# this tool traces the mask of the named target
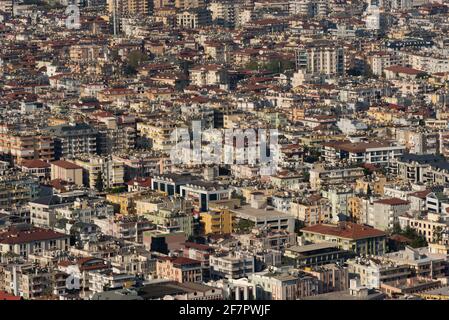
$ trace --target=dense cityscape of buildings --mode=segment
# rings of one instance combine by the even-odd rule
[[[225,0],[0,0],[0,299],[79,300],[449,300],[449,37],[448,0]]]

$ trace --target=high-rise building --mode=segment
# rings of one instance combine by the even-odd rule
[[[344,48],[338,44],[325,41],[316,41],[303,45],[296,49],[295,55],[296,57],[296,66],[298,70],[300,69],[309,74],[319,74],[331,76],[339,75],[343,75],[345,71],[345,59]]]
[[[26,160],[33,160],[37,159],[45,161],[50,161],[54,159],[54,143],[53,138],[46,134],[38,132],[27,132],[5,129],[0,134],[0,154],[2,154],[5,159],[13,162],[19,164]]]
[[[301,15],[311,17],[324,17],[328,15],[329,11],[329,0],[291,0],[289,3],[289,10],[290,14],[295,15]]]
[[[181,9],[187,9],[204,8],[205,6],[205,1],[203,0],[175,0],[175,7]]]
[[[46,128],[50,135],[54,137],[55,141],[55,158],[60,159],[64,157],[69,158],[76,156],[83,153],[94,154],[97,152],[97,130],[85,123],[73,123]]]

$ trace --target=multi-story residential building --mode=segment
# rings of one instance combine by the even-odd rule
[[[174,0],[174,4],[175,8],[182,9],[200,8],[205,7],[205,1],[203,0]]]
[[[383,76],[385,68],[396,65],[400,65],[400,58],[394,52],[382,51],[375,51],[377,52],[372,52],[368,54],[367,61],[371,68],[372,73],[377,76]]]
[[[199,261],[200,261],[203,269],[203,282],[210,278],[210,256],[215,250],[211,247],[207,245],[204,245],[190,242],[186,242],[183,246],[182,253],[183,257],[185,257]]]
[[[311,195],[311,196],[299,199],[292,200],[290,213],[295,216],[298,220],[303,222],[307,226],[316,224],[327,223],[331,222],[330,215],[331,217],[331,205],[329,200],[318,195]]]
[[[201,87],[208,86],[215,86],[226,85],[228,82],[228,75],[226,70],[223,66],[210,64],[208,65],[201,65],[194,67],[190,69],[190,78],[191,84]]]
[[[318,289],[319,293],[325,293],[335,291],[335,292],[342,291],[347,291],[349,288],[349,275],[348,268],[340,265],[334,264],[326,264],[318,267],[314,267],[310,269],[305,269],[305,272],[317,278],[318,280]]]
[[[97,154],[97,137],[98,133],[96,129],[85,123],[71,123],[52,127],[48,127],[47,130],[48,134],[55,138],[54,146],[55,154],[55,159],[68,158],[72,158],[82,154]]]
[[[206,235],[211,234],[229,234],[233,232],[235,222],[234,213],[230,212],[228,208],[223,208],[219,209],[212,209],[207,212],[200,212],[201,223],[203,224],[204,232]]]
[[[25,205],[30,201],[35,199],[39,196],[40,192],[39,187],[39,182],[38,178],[29,175],[19,174],[14,174],[10,173],[12,174],[7,174],[0,177],[0,209],[4,209],[8,210],[10,209],[19,208]]]
[[[177,122],[165,119],[158,119],[158,121],[146,122],[145,123],[141,122],[137,122],[137,130],[140,136],[149,139],[150,146],[155,150],[165,152],[170,152],[174,145],[174,143],[172,140],[172,133],[178,126]]]
[[[312,189],[317,190],[323,187],[332,185],[345,184],[353,182],[360,178],[364,176],[364,172],[362,167],[356,166],[346,166],[342,165],[338,166],[332,166],[330,165],[326,166],[322,164],[318,164],[313,167],[309,172],[309,181]]]
[[[307,74],[315,75],[315,74],[328,76],[343,75],[345,71],[345,57],[344,48],[337,44],[324,41],[314,41],[301,46],[295,50],[296,58],[296,66],[298,70],[302,70]]]
[[[321,224],[306,227],[301,229],[304,240],[316,243],[329,242],[336,243],[339,248],[352,251],[358,254],[365,255],[373,254],[376,255],[383,255],[386,251],[386,235],[383,231],[349,222],[342,222],[337,225]]]
[[[115,13],[115,15],[120,16],[134,15],[135,16],[149,16],[153,11],[153,1],[149,0],[108,0],[108,10],[111,15]]]
[[[398,129],[396,132],[396,136],[399,143],[404,145],[408,149],[410,153],[417,154],[435,154],[440,151],[440,146],[439,142],[440,134],[439,132],[425,132],[406,129]]]
[[[323,197],[329,200],[331,209],[330,216],[331,221],[336,222],[343,220],[350,215],[348,205],[348,201],[353,195],[353,189],[349,187],[345,186],[333,186],[327,189],[323,189],[321,193]]]
[[[413,183],[420,183],[443,184],[449,182],[449,177],[448,162],[443,157],[436,155],[427,155],[405,154],[391,162],[390,165],[391,171],[401,180]]]
[[[139,213],[141,213],[137,211],[137,202],[147,197],[149,193],[145,191],[137,191],[133,192],[109,193],[106,196],[106,200],[118,206],[120,214],[126,215]]]
[[[92,219],[92,222],[100,228],[102,233],[116,238],[139,243],[142,243],[145,231],[149,231],[154,229],[154,226],[147,220],[141,217],[133,215],[129,215],[125,216],[100,216]]]
[[[408,201],[396,198],[391,198],[387,199],[383,199],[375,201],[369,206],[368,211],[368,220],[367,224],[377,229],[385,231],[385,230],[390,229],[398,222],[398,217],[406,212],[410,209],[410,205]]]
[[[180,283],[185,283],[189,282],[200,283],[202,282],[202,268],[201,261],[194,260],[189,258],[181,257],[174,258],[166,257],[160,257],[156,263],[157,275],[159,278],[172,280],[176,281]]]
[[[96,114],[95,118],[98,122],[97,131],[98,129],[97,144],[97,152],[100,154],[108,154],[120,152],[126,152],[134,149],[136,141],[136,126],[135,117],[131,116],[114,116],[111,114],[105,112]]]
[[[213,22],[221,26],[231,28],[235,27],[236,23],[236,16],[238,15],[239,7],[237,4],[231,1],[215,1],[210,3],[208,7],[211,12],[211,17]]]
[[[49,178],[50,178],[51,169],[51,165],[47,162],[40,160],[24,160],[20,166],[20,168],[24,173],[32,175],[37,177],[41,180],[45,180]]]
[[[429,212],[426,217],[422,218],[416,218],[405,214],[398,217],[398,223],[402,230],[404,230],[408,227],[415,229],[417,233],[425,238],[428,243],[432,243],[437,242],[442,240],[442,233],[449,231],[449,226],[446,220],[440,214],[434,213]]]
[[[59,293],[58,287],[58,283],[52,280],[59,280],[59,287],[62,281],[65,285],[66,274],[61,277],[47,268],[37,267],[26,263],[24,264],[14,264],[8,265],[0,272],[4,272],[4,279],[2,282],[2,291],[10,293],[16,296],[20,296],[27,300],[31,299],[48,298],[54,293]]]
[[[78,221],[86,223],[90,223],[94,217],[109,217],[114,215],[114,207],[102,199],[99,199],[76,199],[73,203],[68,206],[64,206],[55,209],[56,217],[58,219],[66,219],[69,221]]]
[[[371,288],[379,288],[383,282],[387,282],[409,278],[412,274],[408,265],[396,263],[386,260],[382,260],[379,258],[361,258],[359,257],[352,260],[347,261],[349,273],[355,274],[359,278],[362,285]]]
[[[112,157],[93,156],[88,158],[86,157],[77,157],[74,163],[83,168],[83,174],[84,184],[89,186],[91,189],[95,189],[97,180],[101,178],[104,189],[112,188],[124,184],[124,168],[123,163],[113,160]]]
[[[383,258],[394,263],[399,264],[407,265],[411,269],[413,276],[421,277],[434,278],[432,279],[438,278],[444,276],[447,263],[446,260],[446,256],[443,254],[434,254],[427,251],[427,248],[414,249],[413,247],[406,246],[404,250],[393,252],[386,254]]]
[[[0,131],[0,154],[3,154],[5,158],[15,163],[20,164],[27,160],[36,160],[49,161],[53,160],[55,156],[54,149],[54,142],[53,138],[46,134],[41,132],[27,132],[4,129]]]
[[[59,160],[51,162],[51,180],[59,179],[63,181],[75,184],[77,186],[83,186],[83,168],[71,162],[63,160]]]
[[[27,258],[29,254],[36,253],[40,253],[51,250],[68,250],[70,236],[65,234],[58,233],[48,229],[44,229],[30,226],[22,229],[14,227],[11,227],[7,230],[0,233],[0,251],[2,255],[9,253]]]
[[[303,272],[276,272],[264,271],[259,273],[255,273],[250,276],[250,280],[256,287],[256,293],[255,295],[257,300],[297,300],[308,296],[312,296],[318,294],[318,283],[317,279]]]
[[[65,207],[69,206],[72,202],[70,198],[66,198],[56,195],[52,195],[50,196],[42,197],[35,200],[29,202],[30,213],[31,223],[34,225],[44,227],[53,227],[55,224],[57,219],[56,216],[56,209]]]
[[[193,235],[194,228],[193,219],[193,215],[189,212],[182,210],[165,208],[167,209],[161,209],[144,215],[147,219],[156,225],[161,226],[168,229],[179,231],[183,231],[188,237]]]
[[[250,205],[245,205],[239,208],[230,209],[232,213],[234,213],[237,218],[252,221],[255,227],[260,228],[266,228],[272,230],[285,230],[289,232],[294,232],[295,222],[295,217],[290,213],[288,214],[273,210],[274,209],[269,207],[263,206],[259,206],[254,202]]]
[[[239,251],[232,252],[216,253],[210,256],[211,279],[225,278],[230,279],[238,279],[249,275],[255,272],[255,258],[252,254]]]
[[[327,16],[329,12],[329,5],[330,5],[328,0],[288,0],[289,8],[289,13],[293,15],[298,15],[305,16],[310,18]]]
[[[401,156],[405,150],[405,146],[399,145],[394,145],[390,143],[382,142],[356,142],[352,143],[347,141],[343,141],[339,142],[331,142],[323,144],[324,150],[324,157],[326,161],[331,163],[345,159],[351,162],[360,163],[370,163],[380,165],[387,165],[392,160]]]
[[[194,29],[211,25],[211,16],[210,11],[205,9],[199,8],[189,9],[179,12],[176,17],[177,17],[176,23],[179,27],[183,28]]]

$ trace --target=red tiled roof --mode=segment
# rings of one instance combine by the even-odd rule
[[[360,239],[376,237],[381,237],[386,235],[383,231],[362,225],[357,224],[349,222],[347,222],[340,225],[319,224],[303,228],[301,231],[306,232],[316,233],[326,235],[336,236],[337,237],[355,240]]]
[[[49,168],[51,165],[48,163],[44,161],[40,160],[24,160],[21,165],[22,167],[31,168]]]
[[[404,205],[409,203],[410,202],[397,198],[390,198],[388,199],[383,199],[375,201],[373,202],[375,203],[379,203],[389,205]]]
[[[417,197],[421,199],[426,199],[426,196],[432,191],[428,190],[423,190],[425,191],[421,191],[415,192],[410,194],[409,196],[412,196]]]
[[[213,251],[215,250],[211,247],[207,245],[199,244],[191,242],[187,242],[184,244],[185,248],[191,248],[203,251]]]
[[[394,65],[396,66],[391,66],[384,69],[387,71],[391,71],[397,73],[407,74],[412,75],[416,75],[426,73],[423,71],[412,68],[398,65]]]
[[[51,163],[52,164],[59,167],[66,169],[81,169],[83,168],[79,166],[71,162],[70,162],[63,160],[58,160]]]
[[[70,236],[60,233],[47,229],[33,227],[29,230],[18,230],[11,228],[8,231],[0,233],[0,243],[5,244],[20,244],[32,242],[37,241],[42,241],[56,239],[67,238]]]

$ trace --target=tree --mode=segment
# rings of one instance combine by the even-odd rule
[[[399,223],[397,222],[395,223],[394,223],[392,231],[392,234],[401,234],[402,230]]]
[[[244,219],[240,219],[237,224],[236,226],[236,230],[239,232],[243,232],[244,233],[248,232],[253,228],[255,224],[250,220]]]
[[[102,171],[99,171],[97,178],[95,182],[95,187],[99,192],[103,192],[104,190],[103,176]]]
[[[434,232],[434,241],[438,243],[439,242],[442,240],[443,228],[441,226],[437,226]]]
[[[127,59],[127,63],[133,68],[136,69],[144,62],[148,60],[148,58],[145,54],[140,51],[136,50],[129,52]]]

